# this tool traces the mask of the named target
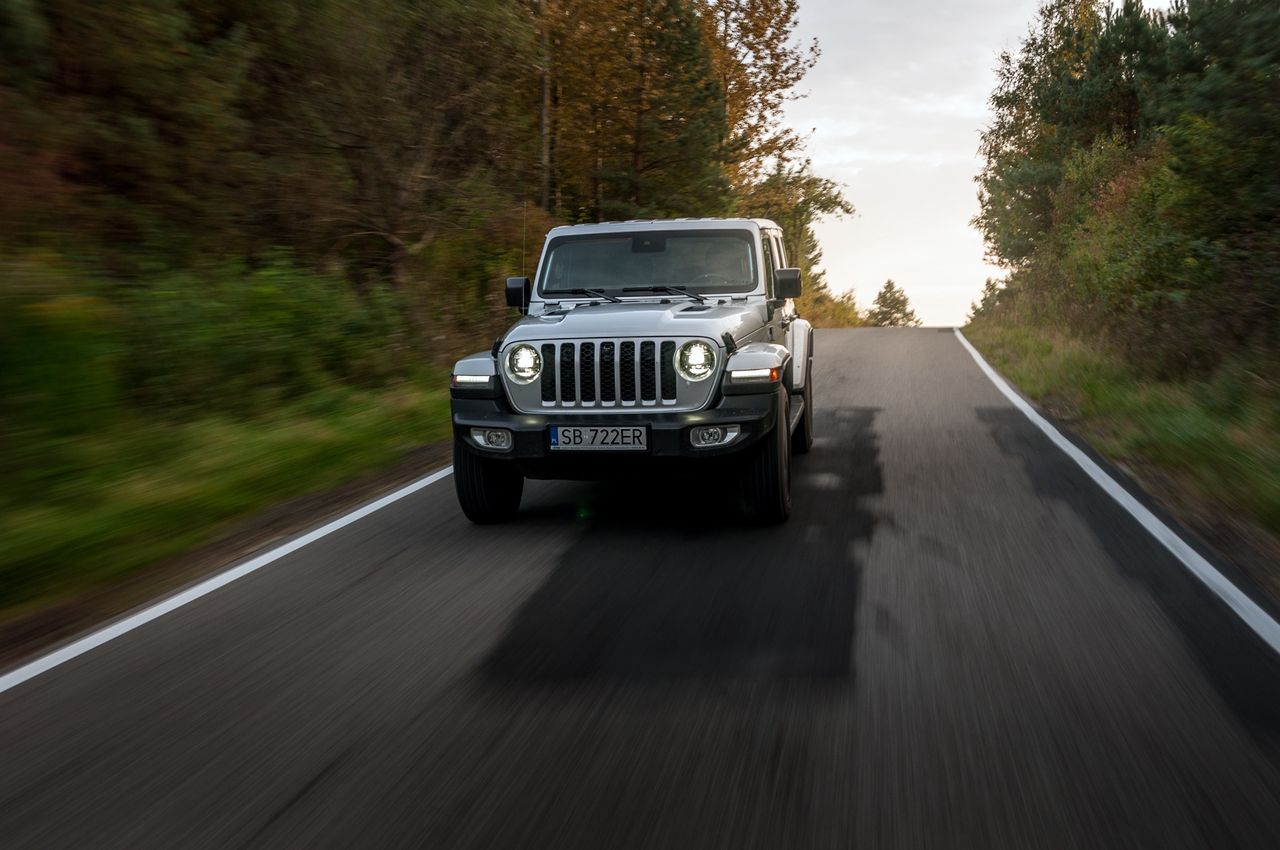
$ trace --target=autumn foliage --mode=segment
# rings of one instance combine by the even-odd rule
[[[810,275],[806,305],[814,316],[840,322],[842,301],[826,292],[811,224],[820,216],[852,211],[837,186],[810,173],[799,138],[781,125],[781,110],[817,56],[817,45],[798,43],[796,0],[318,0],[91,1],[24,0],[0,6],[0,260],[7,272],[3,297],[9,337],[0,341],[9,380],[24,381],[34,345],[54,346],[58,328],[33,319],[65,300],[91,298],[105,307],[93,324],[111,337],[117,364],[157,364],[108,369],[112,397],[172,414],[173,408],[240,409],[260,394],[240,391],[244,382],[291,397],[327,382],[378,383],[488,344],[510,318],[498,290],[501,277],[531,269],[543,233],[556,223],[652,217],[771,215],[788,226],[791,253]],[[346,340],[333,355],[309,341],[322,327]]]

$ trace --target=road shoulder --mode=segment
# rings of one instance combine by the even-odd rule
[[[1001,367],[1008,365],[998,357],[991,358],[983,343],[964,334],[964,338],[986,359],[988,364],[1023,401],[1113,479],[1125,492],[1150,511],[1254,603],[1265,610],[1272,619],[1280,621],[1280,540],[1260,525],[1199,494],[1159,465],[1139,456],[1121,456],[1111,449],[1101,424],[1082,416],[1079,410],[1058,394],[1030,394]]]
[[[448,464],[452,443],[443,440],[411,451],[391,468],[367,474],[338,487],[290,499],[265,512],[232,525],[214,541],[127,575],[126,579],[60,599],[47,606],[0,622],[0,669],[12,668],[49,648],[125,614],[156,599],[179,590],[227,566],[250,557],[304,531],[343,514]]]

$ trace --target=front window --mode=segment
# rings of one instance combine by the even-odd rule
[[[660,293],[669,288],[679,288],[702,294],[734,293],[754,290],[757,280],[752,233],[745,230],[700,230],[696,231],[659,231],[562,236],[551,241],[539,286],[541,295],[584,295],[591,290],[605,292],[614,296]]]

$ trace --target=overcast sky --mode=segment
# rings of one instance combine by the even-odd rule
[[[817,174],[843,183],[858,215],[821,224],[817,229],[832,290],[854,289],[859,305],[866,309],[887,277],[905,288],[918,315],[929,325],[960,325],[986,277],[1002,273],[984,262],[983,239],[968,223],[977,211],[975,176],[981,165],[976,153],[979,133],[988,121],[986,101],[993,86],[997,53],[1017,47],[1040,5],[1034,0],[800,0],[799,36],[819,39],[823,57],[800,86],[809,96],[788,106],[788,123],[810,137],[808,148]]]

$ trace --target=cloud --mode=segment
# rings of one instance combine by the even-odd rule
[[[862,304],[867,304],[886,277],[892,277],[908,291],[919,314],[932,324],[959,324],[986,277],[999,272],[985,262],[982,238],[968,223],[977,211],[976,188],[972,179],[982,165],[977,156],[978,134],[989,118],[986,101],[994,82],[994,69],[999,52],[1015,48],[1037,11],[1037,0],[899,0],[893,3],[832,0],[801,0],[799,36],[819,39],[823,58],[802,85],[809,95],[789,105],[787,123],[810,136],[809,150],[817,173],[844,182],[859,215],[819,226],[829,278],[836,289],[854,288]]]

